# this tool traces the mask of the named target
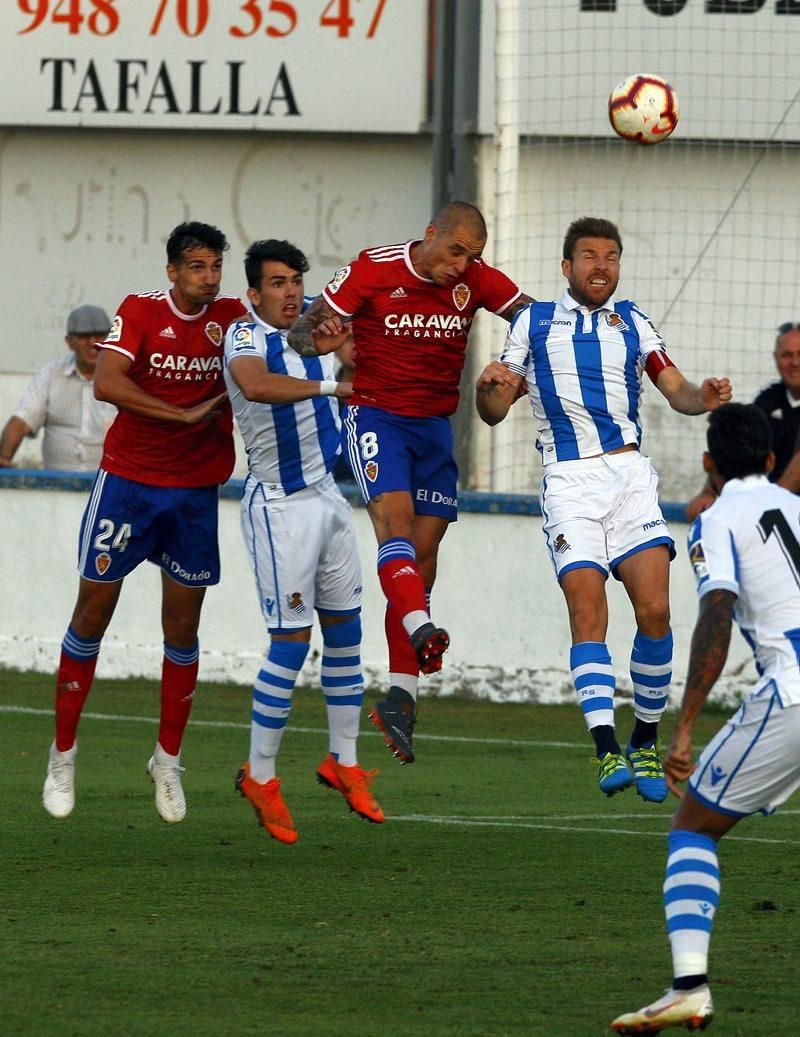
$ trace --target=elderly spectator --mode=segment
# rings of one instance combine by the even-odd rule
[[[772,432],[775,464],[768,476],[769,480],[796,493],[800,492],[800,401],[800,323],[786,322],[778,327],[773,355],[778,376],[760,391],[752,402],[767,416]],[[691,522],[717,499],[708,479],[701,491],[690,500],[685,510],[686,520]]]
[[[26,436],[34,438],[43,427],[42,455],[44,468],[93,472],[99,465],[106,431],[116,413],[114,406],[94,399],[93,382],[98,353],[97,344],[105,339],[112,323],[101,307],[82,304],[68,315],[65,340],[71,352],[48,363],[35,374],[26,392],[0,434],[0,467],[11,467],[18,448]]]

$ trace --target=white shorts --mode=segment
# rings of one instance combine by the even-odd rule
[[[541,509],[544,519],[543,530],[558,580],[572,568],[597,568],[607,576],[627,557],[641,550],[661,544],[668,546],[672,558],[675,554],[674,543],[660,509],[657,495],[658,477],[649,458],[635,450],[581,460],[557,462],[546,466],[540,494]]]
[[[260,605],[269,630],[295,630],[313,625],[315,610],[334,613],[359,611],[361,604],[362,584],[359,555],[351,518],[351,509],[330,475],[313,486],[281,498],[271,500],[262,483],[248,475],[241,505],[241,522],[245,542],[255,576]]]
[[[782,707],[779,690],[774,681],[770,681],[758,695],[747,700],[717,734],[701,754],[696,769],[689,780],[690,787],[699,800],[717,812],[733,816],[744,816],[759,812],[769,815],[800,786],[800,703]]]

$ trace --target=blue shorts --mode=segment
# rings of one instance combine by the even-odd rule
[[[449,420],[443,417],[417,418],[396,415],[377,408],[360,405],[347,406],[342,426],[343,447],[365,503],[383,493],[402,490],[411,494],[416,514],[438,516],[453,522],[457,520],[457,467],[453,457],[453,435]]]
[[[217,584],[221,578],[217,532],[218,516],[218,487],[178,488],[155,486],[132,481],[99,469],[81,522],[78,568],[80,575],[90,581],[111,583],[121,580],[146,559],[155,563],[176,582],[186,586],[199,587]]]

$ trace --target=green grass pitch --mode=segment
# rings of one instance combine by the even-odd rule
[[[630,790],[608,801],[596,791],[589,740],[577,709],[422,699],[414,766],[399,767],[364,716],[359,762],[382,770],[373,788],[388,817],[385,825],[369,825],[348,812],[342,797],[316,784],[314,771],[327,750],[321,694],[299,690],[279,761],[284,792],[301,834],[296,846],[282,846],[259,829],[249,804],[234,794],[233,779],[248,750],[249,689],[201,684],[184,746],[187,820],[172,827],[158,820],[145,770],[156,736],[157,691],[152,681],[97,681],[80,728],[76,810],[66,821],[50,819],[40,801],[51,729],[52,678],[0,670],[2,923],[0,941],[0,1034],[231,1035],[600,1035],[614,1016],[658,997],[671,979],[661,900],[666,834],[674,804],[646,805]],[[721,844],[722,896],[712,947],[711,973],[717,1035],[796,1035],[800,826],[794,799],[772,819],[748,818]],[[723,719],[720,714],[705,717],[697,734],[703,742]],[[619,714],[620,734],[627,737],[632,718],[625,708]]]

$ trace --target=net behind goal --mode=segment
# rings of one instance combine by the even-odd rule
[[[497,0],[483,7],[481,200],[490,218],[489,260],[513,274],[527,293],[539,299],[559,298],[566,286],[559,267],[564,233],[571,220],[584,215],[607,217],[619,225],[624,247],[618,298],[633,298],[662,332],[673,360],[691,381],[711,375],[729,375],[738,401],[750,401],[760,387],[777,377],[772,354],[778,324],[800,318],[797,252],[800,232],[800,77],[796,74],[800,26],[800,3],[749,0]],[[660,472],[662,500],[684,501],[700,487],[705,420],[675,414],[646,378],[642,410],[644,445]],[[536,429],[526,401],[520,402],[503,426],[473,431],[471,482],[474,487],[499,492],[532,492],[538,488],[541,467],[533,446]],[[640,146],[615,137],[607,117],[607,96],[619,81],[636,72],[656,73],[671,82],[679,96],[681,117],[674,135],[656,146]],[[495,321],[481,323],[474,367],[499,354],[503,341]]]

